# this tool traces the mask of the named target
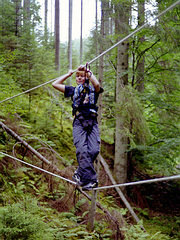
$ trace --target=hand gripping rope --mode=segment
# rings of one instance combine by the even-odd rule
[[[111,47],[90,61],[89,60],[89,64],[93,63],[95,61],[99,58],[107,53],[116,47],[121,43],[125,41],[134,35],[142,29],[146,27],[148,24],[148,22],[147,22],[141,26],[134,31],[119,41]],[[44,83],[32,88],[18,94],[0,101],[0,103],[2,103],[6,101],[10,100],[23,94],[27,93],[36,89],[52,82],[56,80],[57,78],[53,79],[52,79],[47,82]],[[153,21],[157,19],[163,15],[167,12],[174,8],[176,5],[180,4],[180,0],[178,1],[177,1],[171,5],[166,9],[159,14],[151,20]],[[74,72],[78,71],[76,70],[78,69],[74,70],[72,71]]]

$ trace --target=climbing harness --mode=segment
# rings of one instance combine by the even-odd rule
[[[90,66],[87,62],[84,71],[80,70],[80,72],[85,72],[85,81],[84,83],[79,85],[75,88],[73,97],[72,98],[73,103],[72,105],[73,111],[73,115],[76,116],[77,116],[77,111],[79,116],[79,112],[84,111],[82,110],[88,109],[88,110],[87,114],[90,115],[90,113],[96,114],[97,117],[97,113],[98,107],[96,106],[97,100],[97,96],[96,98],[95,90],[93,86],[89,85],[89,78],[91,77],[92,73],[90,70]],[[79,71],[78,69],[78,71],[77,74]]]
[[[75,88],[73,98],[72,97],[73,102],[72,106],[73,110],[73,115],[77,115],[76,114],[77,111],[81,112],[84,108],[88,108],[89,110],[89,112],[93,112],[96,113],[97,111],[96,100],[95,91],[94,87],[89,85],[90,86],[86,87],[85,86],[81,84],[82,85],[79,85]]]

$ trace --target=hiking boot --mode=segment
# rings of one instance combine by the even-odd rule
[[[82,186],[82,190],[87,191],[92,190],[94,188],[98,187],[98,182],[97,181],[95,182],[90,182]]]
[[[73,174],[72,178],[76,183],[79,187],[80,185],[81,187],[82,183],[80,179],[80,176],[78,175],[76,171],[75,170],[74,176]]]

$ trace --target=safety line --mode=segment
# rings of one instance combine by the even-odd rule
[[[119,184],[109,185],[110,186],[105,186],[94,188],[92,189],[95,190],[100,190],[112,188],[117,187],[123,187],[137,185],[149,183],[159,182],[162,181],[166,181],[178,179],[180,178],[180,175],[176,175],[172,176],[159,178],[157,178],[146,180],[144,180],[133,182]],[[68,182],[72,184],[76,185],[76,182],[72,181],[61,176],[48,171],[33,165],[29,163],[23,161],[17,158],[2,152],[0,152],[0,154],[4,155],[13,159],[29,166],[35,168],[48,174],[52,175]]]
[[[116,47],[121,43],[125,41],[135,34],[136,33],[138,32],[149,24],[149,22],[146,22],[146,23],[142,25],[142,26],[138,28],[134,31],[119,41],[111,47],[103,52],[99,55],[89,62],[89,64],[93,63],[95,61],[99,58],[106,54],[106,53],[110,51]],[[180,4],[180,0],[171,5],[166,9],[160,13],[155,17],[151,20],[151,22],[155,20],[163,15],[168,11],[172,9],[178,4]]]
[[[44,83],[36,86],[32,88],[18,94],[11,97],[9,97],[1,101],[0,102],[1,103],[5,102],[6,101],[10,100],[14,98],[24,94],[34,90],[48,84],[58,79],[59,78],[54,78],[56,79],[52,79],[47,82]]]
[[[2,152],[0,152],[0,154],[4,155],[15,160],[20,162],[31,167],[39,170],[46,173],[59,178],[72,184],[76,185],[76,182],[72,181],[69,179],[63,177],[59,175],[53,173],[41,168],[26,162],[19,159],[15,157]]]
[[[180,175],[176,175],[172,176],[159,178],[156,178],[147,180],[143,180],[134,182],[125,183],[117,184],[106,186],[105,186],[94,188],[94,190],[100,190],[112,188],[117,187],[123,187],[137,185],[149,183],[159,182],[162,181],[166,181],[178,179],[180,178]]]
[[[144,23],[142,26],[138,28],[134,31],[125,37],[108,49],[90,61],[89,64],[93,63],[95,61],[99,58],[106,54],[106,53],[110,51],[116,47],[121,43],[124,41],[125,41],[138,32],[147,25],[148,25],[149,22]],[[1,101],[0,102],[1,103],[5,102],[6,101],[10,100],[21,95],[29,92],[41,87],[54,81],[58,79],[60,77],[53,79],[52,79],[47,82],[44,83],[34,87],[30,89],[13,96],[5,99]],[[172,9],[177,5],[180,4],[180,0],[176,2],[163,11],[151,20],[152,21],[153,21],[165,14],[168,11]],[[72,71],[74,72],[78,70],[76,69]]]

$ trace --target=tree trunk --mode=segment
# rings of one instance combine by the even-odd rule
[[[104,33],[105,35],[109,35],[110,24],[109,17],[109,6],[110,8],[109,4],[109,0],[103,0],[102,5],[103,5],[104,17]]]
[[[145,60],[144,55],[140,55],[138,59],[137,66],[137,73],[136,86],[137,90],[141,92],[144,91],[144,64]],[[145,22],[145,2],[141,0],[138,0],[138,27],[142,26]],[[139,38],[139,42],[140,46],[145,40],[145,37],[143,36]]]
[[[24,17],[23,21],[24,19],[24,24],[26,24],[26,21],[30,21],[31,17],[30,10],[30,0],[24,0]]]
[[[21,22],[20,12],[21,4],[21,0],[15,0],[16,7],[15,11],[16,11],[15,15],[16,13],[15,24],[15,36],[18,36],[19,34],[19,30]]]
[[[96,56],[98,56],[98,11],[97,0],[95,0],[95,28],[96,30],[95,35],[96,49]],[[98,61],[96,61],[96,71],[95,73],[97,76],[98,72]]]
[[[45,0],[45,10],[44,14],[45,18],[43,19],[45,19],[44,26],[44,31],[45,45],[47,44],[47,28],[48,30],[47,26],[47,22],[48,8],[48,0]]]
[[[82,34],[83,34],[82,30],[83,24],[83,0],[81,0],[81,25],[80,40],[80,64],[82,64],[82,60],[83,46],[83,39]]]
[[[124,89],[128,82],[128,76],[127,72],[128,68],[128,42],[124,42],[118,46],[117,59],[117,68],[116,91],[116,118],[115,141],[115,151],[114,172],[115,176],[118,183],[122,183],[126,182],[127,178],[127,137],[125,133],[125,119],[123,116],[123,110],[121,107],[123,102],[125,102],[124,95]],[[119,3],[115,5],[116,19],[115,28],[116,34],[120,35],[120,39],[123,36],[128,34],[129,15],[129,6],[125,3]]]
[[[100,35],[101,42],[99,44],[100,48],[99,50],[99,54],[101,54],[102,53],[104,49],[103,46],[102,41],[104,41],[104,33],[105,35],[104,30],[104,3],[105,2],[101,1],[101,26],[100,33],[101,37]],[[102,87],[102,83],[104,68],[104,56],[101,56],[99,59],[99,82],[101,87]],[[101,123],[102,107],[101,108],[102,104],[102,94],[100,94],[98,102],[99,107],[98,116],[98,122],[100,126]],[[97,4],[96,7],[97,9]]]
[[[59,21],[60,16],[59,5],[59,0],[55,0],[55,68],[59,73],[60,69],[60,27],[59,23],[60,25],[60,19]]]
[[[69,69],[72,69],[72,9],[73,7],[72,0],[69,0],[69,27],[68,42],[68,57],[69,65]],[[67,79],[67,84],[70,85],[70,78]]]
[[[114,20],[113,11],[113,4],[114,3],[110,2],[110,5],[109,12],[110,10],[109,15],[109,34],[112,35],[113,33]]]

